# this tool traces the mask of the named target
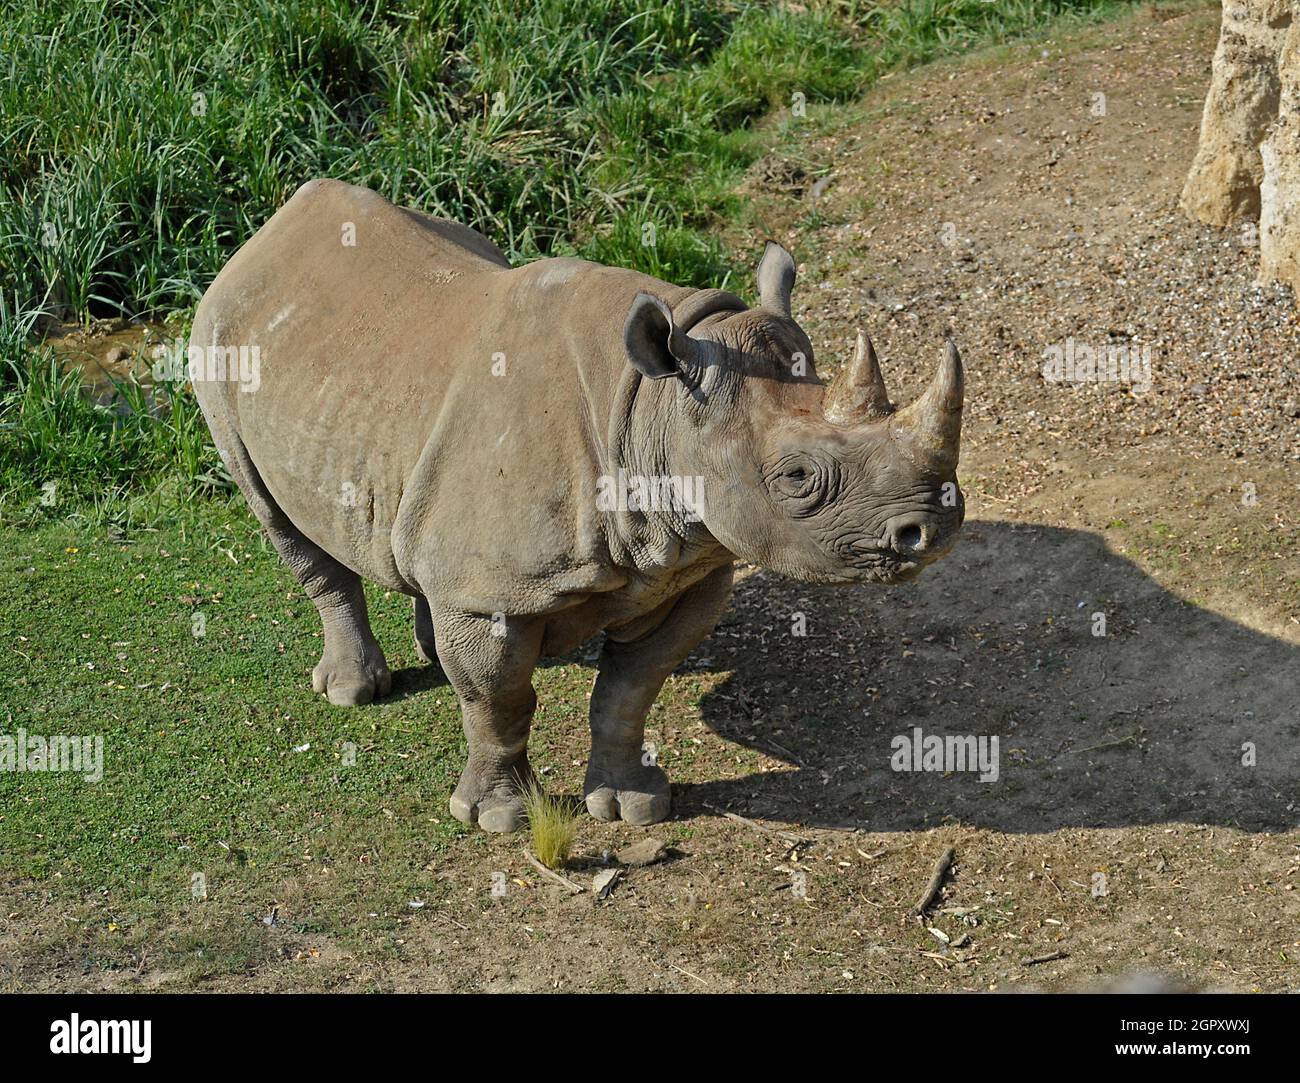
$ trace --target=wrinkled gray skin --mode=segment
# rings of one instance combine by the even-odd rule
[[[761,306],[750,309],[730,293],[673,286],[632,271],[555,258],[512,269],[492,243],[464,226],[397,207],[368,190],[320,179],[305,185],[228,263],[199,304],[190,344],[195,389],[220,453],[253,511],[321,614],[325,646],[312,685],[338,706],[362,704],[391,690],[391,676],[368,622],[362,579],[414,597],[416,647],[425,660],[438,659],[460,700],[469,753],[450,811],[490,831],[512,831],[524,822],[519,790],[532,779],[525,748],[536,700],[530,678],[539,657],[566,654],[600,631],[606,632],[590,706],[592,747],[585,785],[586,806],[596,818],[649,825],[670,812],[669,782],[662,768],[643,762],[643,721],[665,678],[711,630],[725,607],[737,558],[810,582],[852,584],[907,579],[947,549],[963,518],[955,482],[962,389],[961,364],[952,345],[925,395],[902,412],[890,405],[871,346],[860,336],[857,355],[829,390],[814,374],[812,345],[789,314],[794,261],[771,242],[757,271]],[[681,502],[643,512],[599,503],[599,478],[703,477],[698,520]],[[194,349],[257,347],[260,386],[194,370]]]

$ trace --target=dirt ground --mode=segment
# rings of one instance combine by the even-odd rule
[[[916,394],[951,328],[969,365],[962,475],[969,520],[958,549],[915,584],[884,590],[823,591],[746,569],[725,622],[668,683],[648,727],[675,784],[673,820],[650,830],[588,824],[571,877],[588,885],[602,854],[654,834],[674,847],[669,861],[627,872],[604,901],[565,892],[522,860],[523,838],[482,838],[428,870],[440,888],[424,909],[404,916],[397,954],[380,957],[300,934],[282,963],[215,987],[499,991],[908,991],[1090,988],[1145,971],[1194,988],[1271,991],[1300,989],[1300,712],[1300,568],[1294,535],[1300,502],[1300,336],[1289,292],[1255,286],[1247,234],[1196,227],[1176,212],[1217,35],[1218,5],[1161,7],[1063,39],[1044,39],[887,79],[845,123],[812,123],[751,173],[753,219],[795,248],[802,267],[795,308],[826,364],[841,360],[859,323],[872,332],[897,401]],[[1046,348],[1066,341],[1151,346],[1152,386],[1050,384],[1040,374]],[[1000,778],[891,771],[891,739],[913,731],[999,737]],[[551,786],[577,793],[588,735],[541,717],[535,734],[568,769]],[[956,855],[941,896],[923,922],[910,913],[946,846]],[[311,910],[311,884],[286,890],[285,909]]]

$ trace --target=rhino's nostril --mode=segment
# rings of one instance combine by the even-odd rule
[[[922,547],[923,539],[923,532],[919,526],[912,524],[903,527],[896,532],[895,537],[896,546],[900,549],[914,550]]]

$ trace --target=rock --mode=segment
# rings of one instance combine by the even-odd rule
[[[1292,19],[1291,0],[1225,0],[1219,41],[1213,61],[1211,84],[1204,107],[1197,152],[1179,202],[1187,216],[1218,227],[1259,216],[1265,168],[1260,146],[1278,114],[1281,91],[1280,58]]]
[[[621,874],[622,869],[616,868],[599,871],[593,879],[592,890],[597,899],[604,899],[609,897],[615,883]]]
[[[1260,148],[1264,171],[1261,185],[1260,248],[1259,278],[1264,282],[1281,281],[1300,291],[1300,25],[1293,24],[1288,32],[1279,65],[1281,88],[1278,118]]]
[[[111,364],[120,364],[129,360],[131,356],[130,351],[124,347],[120,346],[116,346],[108,350],[105,356],[106,363]]]
[[[615,858],[621,865],[634,867],[651,865],[663,859],[667,853],[667,847],[661,840],[651,837],[647,837],[639,842],[615,854]]]
[[[1300,291],[1300,27],[1293,22],[1292,0],[1226,0],[1210,86],[1203,113],[1198,150],[1182,192],[1181,207],[1192,218],[1218,227],[1258,219],[1259,282],[1282,282]]]

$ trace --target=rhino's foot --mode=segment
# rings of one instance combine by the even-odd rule
[[[450,812],[458,820],[467,824],[476,824],[482,829],[491,833],[506,833],[518,830],[527,824],[527,816],[521,792],[532,783],[532,775],[525,758],[520,764],[503,771],[482,771],[468,764],[450,800]]]
[[[313,670],[312,685],[315,692],[325,694],[331,704],[338,706],[353,706],[365,704],[388,693],[392,686],[392,678],[382,653],[376,648],[372,656],[364,659],[324,656]]]
[[[627,823],[640,826],[656,823],[667,818],[671,807],[671,793],[669,780],[665,772],[657,766],[647,766],[637,763],[634,769],[612,772],[589,766],[584,787],[585,800],[588,811],[595,818],[602,821],[622,820]]]

